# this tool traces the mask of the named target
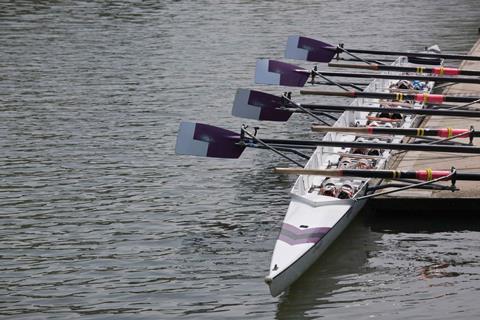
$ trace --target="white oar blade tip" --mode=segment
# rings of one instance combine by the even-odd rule
[[[291,59],[302,60],[307,60],[309,51],[305,49],[301,48],[299,48],[299,44],[300,36],[296,35],[294,36],[289,36],[287,40],[287,44],[285,52],[285,58]]]
[[[247,89],[238,89],[235,96],[233,104],[232,113],[233,116],[243,118],[256,120],[260,120],[260,114],[261,110],[259,107],[250,105],[249,102],[251,90]]]
[[[255,76],[255,83],[260,84],[280,85],[280,74],[272,72],[269,71],[270,60],[268,59],[258,59],[256,63]]]
[[[176,142],[175,153],[179,155],[186,155],[203,156],[203,157],[207,156],[208,150],[208,142],[195,140],[194,137],[196,127],[196,123],[187,121],[182,121],[180,124]]]

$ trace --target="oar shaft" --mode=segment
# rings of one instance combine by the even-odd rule
[[[387,170],[370,170],[348,169],[336,170],[338,169],[312,169],[290,168],[274,168],[273,173],[284,174],[309,175],[319,175],[333,177],[344,176],[370,178],[393,179],[415,179],[428,181],[444,177],[448,177],[452,172],[447,170],[435,171],[429,169],[425,170],[411,171]],[[480,173],[456,173],[451,177],[445,180],[449,180],[453,178],[457,180],[465,180],[476,181],[480,180]]]
[[[377,73],[358,73],[336,72],[326,72],[320,71],[325,76],[329,76],[333,77],[337,76],[340,77],[363,78],[374,79],[372,78],[383,79],[390,79],[394,80],[398,79],[409,80],[430,81],[434,81],[440,83],[450,82],[451,83],[473,83],[480,84],[480,78],[456,77],[434,76],[412,75],[397,75]],[[357,65],[335,64],[330,63],[329,66],[336,67],[358,68],[367,69],[378,70],[370,66],[372,65]],[[480,75],[480,71],[476,72]]]
[[[380,70],[388,71],[411,72],[415,72],[421,74],[425,73],[428,74],[435,74],[440,76],[447,75],[457,75],[478,76],[480,75],[480,71],[474,70],[459,69],[455,68],[443,67],[420,67],[398,66],[387,65],[371,64],[343,64],[329,63],[328,66],[330,67],[353,68],[357,69]],[[433,77],[428,77],[433,79],[428,81],[438,81]],[[451,77],[450,77],[452,79],[456,79]]]
[[[461,55],[457,54],[442,54],[418,52],[389,51],[375,50],[358,49],[346,48],[349,52],[356,53],[366,54],[381,55],[404,56],[411,57],[420,57],[435,58],[439,58],[457,60],[465,60],[480,61],[480,56]]]
[[[380,107],[358,106],[327,105],[302,104],[303,107],[314,110],[331,111],[354,111],[377,112],[393,113],[406,114],[429,115],[436,116],[452,116],[467,117],[476,118],[480,117],[480,111],[458,110],[427,109],[414,109],[398,108]]]
[[[354,98],[362,98],[385,99],[389,99],[399,101],[410,100],[414,100],[420,102],[435,104],[441,104],[444,102],[458,102],[465,103],[474,101],[480,98],[480,97],[475,97],[453,96],[434,94],[424,93],[414,94],[392,93],[365,92],[357,91],[351,91],[341,92],[329,91],[307,90],[300,90],[300,94],[317,95],[336,96],[340,96]]]
[[[363,142],[330,141],[317,140],[293,140],[271,139],[262,139],[263,142],[270,144],[296,146],[313,146],[336,147],[351,148],[374,149],[406,150],[407,151],[420,151],[443,152],[463,153],[474,154],[480,154],[480,148],[468,146],[434,145],[416,144],[394,143],[385,143]]]
[[[480,137],[480,131],[471,131],[468,129],[440,128],[442,129],[416,128],[394,128],[372,127],[329,127],[312,125],[311,129],[315,132],[343,132],[350,133],[373,134],[393,134],[397,135],[420,136],[433,136],[449,138],[454,136],[458,136],[458,138]]]
[[[372,170],[350,169],[319,169],[297,168],[274,168],[274,173],[285,174],[310,175],[319,175],[333,177],[345,176],[352,177],[372,178],[393,179],[417,179],[426,180],[428,175],[433,179],[440,178],[438,177],[446,176],[452,172],[448,171],[435,171],[435,175],[431,170],[430,176],[427,171],[429,170],[415,171],[380,170]]]

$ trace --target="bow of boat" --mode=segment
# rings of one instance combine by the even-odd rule
[[[345,228],[361,208],[364,202],[350,199],[340,199],[324,196],[317,196],[317,203],[298,197],[293,197],[288,209],[273,251],[269,273],[264,280],[269,285],[272,296],[277,296],[294,282],[312,265]]]

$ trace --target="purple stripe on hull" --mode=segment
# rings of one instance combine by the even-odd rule
[[[282,235],[280,235],[278,239],[290,245],[294,245],[310,243],[317,243],[324,235],[318,237],[301,239],[292,239],[286,236]]]
[[[291,245],[294,245],[306,243],[316,243],[326,235],[331,228],[329,227],[305,228],[304,229],[298,228],[289,224],[284,223],[283,225],[278,239]]]

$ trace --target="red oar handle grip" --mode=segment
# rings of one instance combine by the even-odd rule
[[[416,171],[416,178],[420,180],[423,180],[428,181],[436,179],[447,176],[451,174],[451,171],[434,171],[431,169],[425,169],[427,170],[422,170]]]
[[[426,93],[422,93],[420,94],[416,94],[415,96],[415,100],[419,102],[430,103],[442,104],[444,101],[444,96],[439,94],[432,94]]]
[[[436,74],[443,76],[444,75],[458,75],[460,74],[460,70],[456,68],[440,67],[435,67],[433,68],[432,69],[433,73]]]

